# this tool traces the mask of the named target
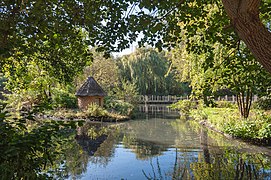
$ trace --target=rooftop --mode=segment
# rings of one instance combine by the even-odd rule
[[[88,78],[76,93],[75,95],[78,96],[106,96],[106,93],[105,92],[101,87],[95,80],[93,77],[88,77]]]

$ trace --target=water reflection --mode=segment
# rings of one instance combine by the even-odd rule
[[[92,139],[87,139],[83,144],[81,138],[77,139],[77,143],[72,145],[65,161],[69,171],[70,179],[137,179],[270,179],[271,175],[271,154],[270,149],[253,146],[233,140],[227,139],[220,135],[196,125],[188,121],[166,118],[163,113],[161,119],[156,112],[155,116],[148,115],[145,119],[140,119],[127,122],[117,127],[107,127],[110,129],[102,141],[98,141],[94,150]]]
[[[73,142],[68,145],[70,146],[66,149],[65,154],[65,162],[63,163],[65,168],[67,172],[66,177],[69,177],[69,175],[71,179],[76,179],[80,178],[81,174],[82,174],[85,172],[86,172],[89,160],[89,154],[84,151],[83,150],[81,146],[74,141]],[[59,177],[57,177],[60,179],[63,179]]]

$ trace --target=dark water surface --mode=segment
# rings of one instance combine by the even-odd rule
[[[189,121],[179,120],[177,114],[173,112],[153,112],[144,116],[143,112],[140,118],[123,123],[116,128],[114,132],[104,139],[97,149],[93,149],[86,147],[88,145],[79,146],[75,153],[70,154],[70,158],[76,161],[74,168],[70,168],[69,179],[133,179],[137,180],[146,179],[264,179],[268,180],[271,179],[271,149],[258,147],[237,141],[228,139],[216,133],[207,130]],[[66,160],[67,164],[70,161]]]

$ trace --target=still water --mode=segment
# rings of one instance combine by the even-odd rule
[[[68,179],[126,179],[130,180],[153,179],[262,179],[271,180],[271,149],[254,146],[235,140],[225,138],[219,134],[209,131],[189,121],[180,120],[175,112],[156,112],[142,113],[138,119],[118,124],[108,136],[101,141],[98,148],[93,149],[91,144],[80,142],[78,148],[75,152],[70,154],[70,158],[77,161],[70,170]]]

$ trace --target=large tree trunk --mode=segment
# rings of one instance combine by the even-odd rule
[[[267,71],[271,73],[271,34],[268,30],[263,24],[260,20],[259,16],[259,12],[260,0],[222,0],[225,10],[227,14],[231,20],[231,23],[240,38],[244,41],[255,57],[263,66]]]

